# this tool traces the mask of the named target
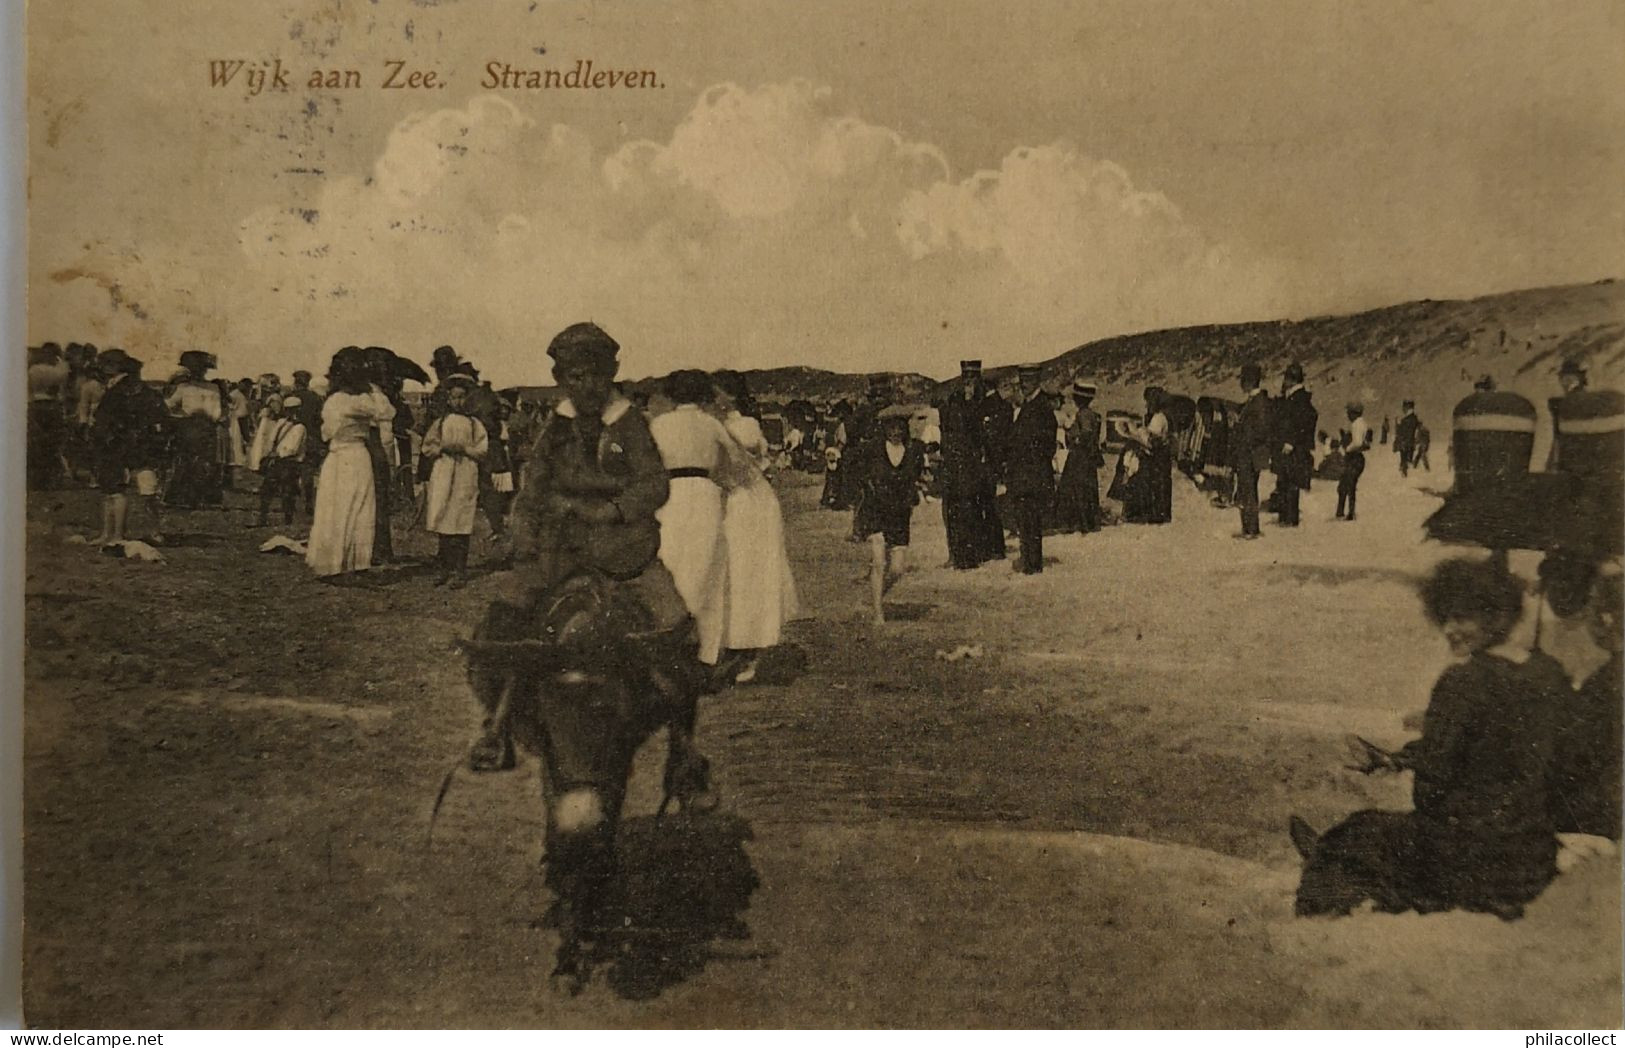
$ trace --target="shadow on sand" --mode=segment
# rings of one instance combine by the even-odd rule
[[[672,815],[658,820],[651,816],[628,819],[620,828],[618,845],[623,881],[616,920],[597,945],[608,986],[618,997],[645,1001],[698,974],[713,960],[756,960],[766,956],[759,950],[723,947],[721,943],[741,943],[750,938],[744,915],[760,881],[743,845],[753,837],[749,824],[737,815],[720,813]]]

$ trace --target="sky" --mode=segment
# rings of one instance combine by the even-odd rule
[[[1459,297],[1623,275],[1625,226],[1625,7],[1612,3],[1267,0],[1122,2],[518,0],[78,0],[29,7],[29,340],[120,345],[164,372],[185,348],[215,351],[227,377],[322,367],[340,345],[381,343],[424,362],[435,345],[452,343],[499,385],[548,382],[547,340],[569,323],[592,318],[622,342],[623,374],[799,364],[842,371],[909,370],[947,377],[966,356],[997,364],[1046,359],[1093,338],[1172,326],[1347,312],[1422,297]],[[486,90],[485,63],[567,71],[580,59],[600,69],[652,70],[660,87],[638,90]],[[282,61],[291,89],[248,96],[242,81],[210,87],[211,60]],[[389,61],[436,74],[446,87],[396,91],[382,86]],[[307,88],[311,70],[358,69],[362,89]]]

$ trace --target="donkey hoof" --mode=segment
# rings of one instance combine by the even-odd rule
[[[579,958],[560,959],[549,977],[549,988],[556,994],[573,997],[583,993],[589,981],[589,972]]]

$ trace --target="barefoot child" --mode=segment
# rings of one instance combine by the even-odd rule
[[[910,538],[910,521],[912,510],[919,500],[918,485],[923,464],[923,447],[909,439],[908,420],[904,415],[889,415],[882,420],[883,441],[873,446],[868,459],[861,464],[863,497],[856,514],[855,531],[868,540],[871,553],[869,576],[874,621],[879,625],[885,622],[883,606],[884,595],[906,570],[906,553]]]
[[[465,411],[465,404],[475,382],[471,376],[454,372],[441,382],[446,396],[446,414],[433,422],[422,439],[421,454],[433,462],[428,482],[426,518],[427,529],[439,536],[439,571],[435,585],[444,585],[450,580],[453,589],[465,585],[470,542],[479,493],[479,468],[489,449],[489,436],[483,424]]]

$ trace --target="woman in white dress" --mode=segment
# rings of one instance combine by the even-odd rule
[[[376,425],[388,437],[395,411],[388,399],[371,388],[361,350],[347,347],[334,356],[328,375],[331,391],[322,408],[322,436],[329,448],[319,474],[315,511],[306,556],[307,564],[320,579],[333,580],[346,573],[364,571],[372,565],[376,508],[372,461],[367,445],[368,430]]]
[[[755,678],[759,651],[780,644],[783,624],[799,614],[798,592],[786,552],[781,505],[765,472],[771,455],[759,421],[749,413],[754,407],[744,376],[732,370],[713,374],[725,428],[739,448],[743,462],[741,482],[726,494],[723,530],[728,562],[727,612],[724,633],[724,648],[742,653],[745,660],[734,681],[747,684]]]
[[[714,667],[721,653],[726,616],[727,559],[723,536],[723,484],[728,483],[729,457],[735,445],[720,421],[705,411],[716,395],[709,376],[701,370],[679,370],[667,378],[665,391],[676,407],[650,420],[649,428],[669,474],[670,495],[656,515],[661,527],[660,556],[697,625],[700,661]]]

